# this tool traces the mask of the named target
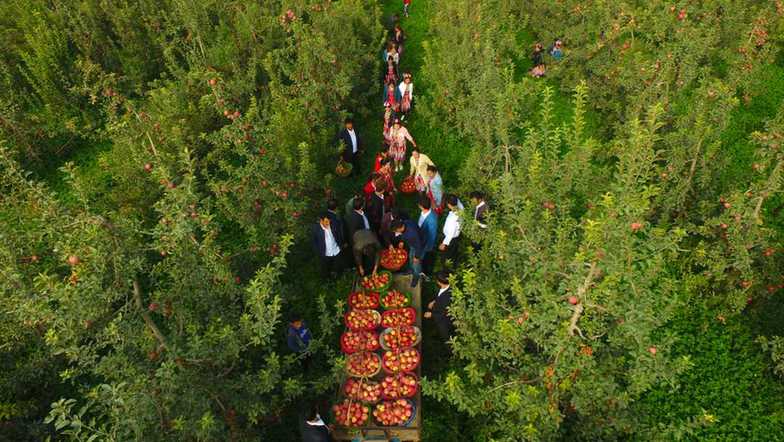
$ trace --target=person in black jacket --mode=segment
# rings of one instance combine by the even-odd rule
[[[375,190],[369,197],[367,203],[367,217],[370,223],[371,229],[378,234],[380,232],[381,222],[384,215],[390,208],[388,202],[385,197],[385,192],[386,190],[384,181],[377,181]]]
[[[331,223],[329,215],[326,212],[319,215],[318,222],[313,225],[312,230],[312,242],[314,250],[320,259],[321,263],[322,273],[324,277],[334,277],[340,272],[341,246],[343,242],[343,233],[339,230]]]
[[[353,205],[353,209],[346,217],[346,224],[348,237],[347,237],[353,247],[353,238],[355,233],[359,230],[370,229],[371,225],[366,213],[364,212],[365,204],[364,198],[361,194],[354,197]]]
[[[439,288],[436,298],[427,305],[428,309],[423,315],[424,318],[433,318],[440,336],[445,342],[449,340],[454,331],[454,326],[451,317],[449,316],[448,309],[451,304],[452,298],[452,293],[449,278],[449,272],[442,270],[436,274],[436,282]]]
[[[332,442],[331,428],[324,422],[319,413],[318,405],[313,404],[305,415],[301,426],[302,442]]]
[[[338,134],[335,141],[341,141],[343,144],[343,150],[341,155],[343,160],[344,161],[352,164],[352,170],[351,175],[355,175],[358,171],[359,162],[358,160],[361,153],[364,150],[363,141],[359,134],[355,130],[353,120],[350,118],[346,118],[344,122],[344,127]]]
[[[336,230],[340,232],[342,237],[340,245],[343,250],[347,249],[347,244],[346,242],[348,239],[346,235],[346,228],[342,217],[338,211],[338,205],[336,199],[330,198],[327,202],[327,215],[330,219],[331,224],[335,226]]]

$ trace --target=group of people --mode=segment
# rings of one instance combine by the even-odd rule
[[[416,287],[422,279],[433,279],[439,289],[427,306],[422,317],[433,321],[443,341],[448,341],[455,330],[448,312],[452,297],[449,268],[459,260],[463,224],[471,218],[481,230],[487,228],[485,195],[478,191],[470,193],[474,216],[467,216],[463,202],[454,194],[444,193],[443,182],[436,164],[419,147],[405,125],[414,110],[413,76],[409,71],[400,72],[400,62],[404,52],[405,34],[399,23],[394,23],[390,38],[383,51],[384,68],[382,77],[383,91],[382,145],[375,157],[373,169],[363,187],[347,200],[341,211],[337,200],[330,197],[311,230],[313,248],[320,261],[322,276],[332,278],[348,267],[354,267],[361,277],[379,271],[381,251],[387,248],[402,248],[408,252],[409,261],[400,271],[411,275],[411,286]],[[352,176],[361,175],[359,158],[365,150],[364,142],[350,118],[336,137],[343,143],[342,160],[352,163]],[[288,334],[288,343],[293,352],[305,352],[311,335],[301,318],[295,314],[291,319]],[[410,165],[403,179],[414,186],[416,197],[416,207],[413,214],[402,208],[395,174],[404,171],[406,159]],[[313,410],[306,419],[306,432],[315,442],[328,433],[317,411]],[[404,0],[404,14],[408,16],[411,0]],[[440,259],[442,270],[433,272]]]
[[[541,43],[537,42],[534,46],[531,56],[531,60],[533,66],[529,73],[532,76],[538,78],[544,76],[546,72],[545,53],[544,47]],[[547,52],[552,59],[557,62],[561,60],[564,56],[563,49],[563,43],[561,39],[556,39],[550,47]]]

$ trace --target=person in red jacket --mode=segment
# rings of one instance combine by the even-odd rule
[[[403,0],[403,7],[404,15],[407,17],[409,17],[409,11],[411,3],[411,0]]]

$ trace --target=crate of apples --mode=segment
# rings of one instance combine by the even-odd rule
[[[375,332],[363,330],[352,331],[350,330],[342,333],[340,343],[342,352],[346,354],[351,354],[360,351],[374,351],[380,348],[380,344],[378,335]]]
[[[382,348],[386,350],[399,350],[416,346],[419,342],[421,338],[421,332],[419,328],[415,326],[400,326],[402,327],[390,328],[383,331],[379,337],[379,342]]]
[[[375,291],[382,291],[386,290],[391,282],[391,274],[388,272],[383,272],[383,271],[375,274],[366,276],[361,279],[360,283],[361,287],[366,290]]]
[[[336,422],[340,425],[350,427],[356,427],[364,425],[367,421],[369,416],[369,407],[360,403],[349,400],[342,401],[342,403],[334,405],[332,409]]]
[[[420,353],[415,349],[407,349],[400,351],[395,351],[389,350],[384,352],[382,360],[382,364],[385,371],[389,373],[396,373],[414,371],[420,363]]]
[[[416,310],[412,307],[404,307],[406,308],[394,309],[385,311],[382,315],[381,324],[384,328],[389,328],[414,325],[416,321]]]
[[[399,399],[392,401],[385,401],[375,406],[373,413],[376,422],[383,426],[406,426],[413,420],[414,414],[414,406],[411,401],[404,399]]]
[[[381,316],[376,310],[366,309],[352,309],[344,315],[344,320],[346,327],[353,331],[364,330],[375,330],[379,325],[381,321]]]
[[[400,189],[402,193],[407,194],[411,194],[417,192],[416,182],[413,176],[406,176],[401,183]]]
[[[348,356],[346,367],[348,374],[355,377],[373,377],[381,370],[381,362],[378,354],[371,352],[358,352]]]
[[[352,292],[349,296],[348,300],[349,302],[349,306],[353,309],[375,309],[379,308],[380,296],[378,292]]]
[[[381,306],[385,309],[393,309],[405,307],[410,305],[410,295],[394,289],[388,291],[385,295],[381,297]]]
[[[402,373],[398,374],[386,376],[379,385],[381,392],[381,397],[386,400],[389,400],[403,398],[410,398],[415,396],[418,390],[418,381],[417,376],[413,373]]]
[[[382,388],[380,383],[372,382],[362,379],[350,378],[345,382],[343,390],[346,396],[352,400],[370,403],[376,403],[380,400]]]
[[[389,270],[396,271],[403,267],[408,262],[408,254],[405,249],[397,248],[389,248],[381,251],[380,256],[380,263],[382,267]]]

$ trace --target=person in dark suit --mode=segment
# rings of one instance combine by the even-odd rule
[[[370,229],[371,225],[367,216],[364,211],[365,203],[363,196],[357,195],[353,200],[353,210],[346,216],[346,222],[348,238],[353,247],[353,237],[357,231],[365,229]]]
[[[386,189],[383,181],[376,182],[374,192],[369,197],[367,203],[367,216],[371,226],[371,229],[378,234],[380,232],[381,222],[384,215],[389,209],[385,194]]]
[[[326,214],[330,219],[331,224],[341,233],[342,239],[340,245],[343,250],[346,249],[348,244],[345,242],[349,239],[346,234],[346,227],[342,217],[341,216],[338,211],[338,205],[336,199],[330,198],[327,202],[327,210]]]
[[[312,230],[312,242],[314,250],[321,261],[321,267],[323,276],[333,278],[340,272],[341,268],[340,262],[341,256],[341,245],[343,242],[343,234],[331,223],[329,215],[325,212],[318,216],[318,222],[313,225]]]
[[[301,427],[302,438],[302,442],[331,442],[334,440],[331,435],[332,429],[324,422],[319,413],[319,407],[314,403],[305,414]]]
[[[420,211],[420,215],[417,223],[423,244],[424,254],[422,265],[422,273],[428,278],[432,273],[435,262],[435,245],[437,236],[438,224],[438,218],[434,210],[432,210],[432,200],[426,196],[422,195],[419,200],[418,204]]]
[[[488,209],[484,194],[478,191],[474,191],[470,193],[470,198],[475,207],[474,210],[474,219],[477,225],[483,230],[487,228],[486,219],[486,213]]]
[[[417,287],[422,270],[422,261],[424,254],[424,245],[421,238],[419,230],[415,221],[409,220],[403,221],[399,220],[392,223],[392,229],[395,236],[390,247],[404,247],[407,249],[409,258],[409,272],[413,274],[411,287]]]
[[[427,305],[428,310],[423,315],[424,318],[433,320],[441,337],[445,342],[449,340],[454,331],[454,326],[448,311],[452,301],[452,293],[449,278],[450,274],[446,271],[442,270],[436,276],[436,280],[439,290],[434,300]]]
[[[342,141],[344,148],[341,155],[343,160],[344,161],[352,164],[352,170],[351,175],[355,175],[359,172],[358,168],[359,164],[358,158],[364,149],[363,144],[363,140],[355,130],[353,121],[351,118],[347,118],[344,123],[344,128],[338,133],[336,141]]]

